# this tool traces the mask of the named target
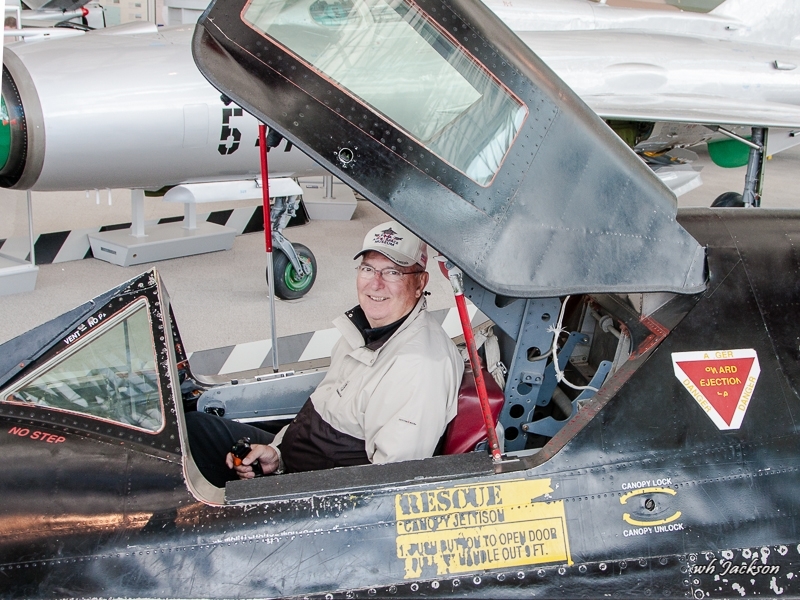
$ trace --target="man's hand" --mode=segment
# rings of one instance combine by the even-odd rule
[[[235,470],[239,479],[248,479],[256,477],[251,464],[258,461],[264,474],[272,474],[279,468],[280,460],[278,454],[273,447],[267,445],[257,444],[252,444],[250,452],[243,459],[239,466],[234,465],[233,455],[229,452],[226,456],[226,463],[228,467]]]

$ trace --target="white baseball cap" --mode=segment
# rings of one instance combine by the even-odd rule
[[[427,262],[427,245],[409,230],[396,221],[389,221],[375,227],[368,232],[364,240],[362,250],[354,256],[354,260],[368,251],[375,251],[385,256],[398,265],[406,267],[416,263],[425,269]]]

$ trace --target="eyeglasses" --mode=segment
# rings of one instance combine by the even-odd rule
[[[368,264],[362,264],[356,267],[357,272],[360,279],[370,280],[375,278],[379,273],[384,282],[391,283],[396,283],[401,281],[404,276],[424,273],[424,270],[420,270],[404,273],[396,269],[392,268],[376,269]]]

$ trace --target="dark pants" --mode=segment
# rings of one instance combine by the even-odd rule
[[[209,482],[218,487],[225,487],[226,482],[238,479],[235,471],[227,467],[225,460],[227,454],[238,440],[244,437],[249,437],[252,443],[267,444],[272,442],[274,435],[251,425],[241,423],[202,412],[192,411],[185,414],[190,449],[196,465]]]

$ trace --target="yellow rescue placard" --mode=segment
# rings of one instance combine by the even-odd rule
[[[518,480],[499,483],[450,487],[397,494],[395,500],[397,527],[397,555],[405,564],[405,578],[418,578],[424,575],[438,576],[490,569],[559,562],[572,563],[570,554],[563,501],[535,501],[552,492],[549,479],[537,480]]]

